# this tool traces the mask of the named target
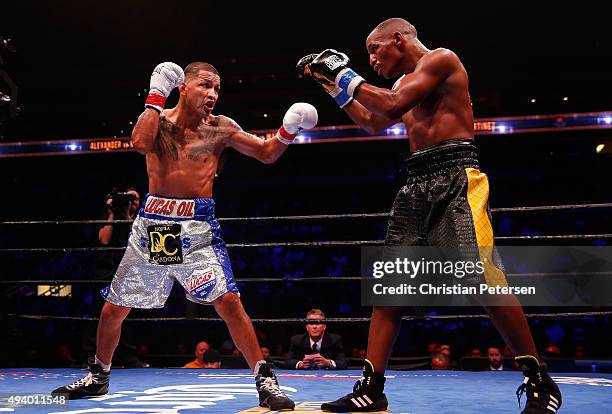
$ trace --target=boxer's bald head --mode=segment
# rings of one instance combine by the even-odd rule
[[[376,32],[380,35],[387,36],[391,35],[396,32],[399,32],[407,36],[416,38],[417,32],[415,28],[412,24],[405,20],[401,18],[391,18],[382,22],[376,26],[372,33]]]
[[[414,68],[421,52],[426,49],[417,38],[417,32],[414,26],[407,21],[401,18],[390,18],[378,24],[367,37],[366,42],[366,49],[370,57],[370,64],[378,74],[388,79],[400,76],[414,70]]]
[[[407,66],[408,58],[415,45],[421,45],[416,36],[416,30],[412,24],[405,20],[398,17],[393,17],[382,22],[377,25],[368,36],[366,40],[366,49],[370,57],[370,66],[380,75],[388,79],[405,74],[408,69]]]

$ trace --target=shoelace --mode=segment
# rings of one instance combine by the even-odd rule
[[[77,388],[83,386],[87,386],[94,382],[94,375],[90,372],[83,378],[72,383],[72,384],[68,385],[68,388],[73,388],[71,389]]]
[[[519,407],[521,407],[521,399],[522,395],[526,392],[528,388],[535,392],[542,392],[540,387],[536,385],[535,387],[528,387],[528,382],[529,384],[530,378],[526,376],[522,384],[517,388],[516,393],[518,401]],[[527,395],[527,401],[526,406],[528,406],[530,402],[534,403],[535,404],[536,402],[532,400],[529,400],[529,392]]]
[[[261,387],[269,392],[273,395],[277,397],[285,397],[285,395],[279,387],[274,377],[266,377],[262,380]]]
[[[360,395],[364,394],[364,390],[363,389],[365,385],[366,381],[365,377],[364,379],[363,379],[356,381],[353,387],[353,392],[349,395]]]
[[[360,380],[356,381],[353,387],[353,394],[357,394],[360,393],[363,383],[366,380]]]

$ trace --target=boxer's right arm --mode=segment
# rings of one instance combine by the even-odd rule
[[[152,108],[146,108],[144,112],[140,115],[132,132],[131,138],[134,149],[143,154],[146,154],[153,151],[154,142],[158,132],[160,113]]]
[[[146,109],[140,116],[132,132],[131,138],[134,148],[138,151],[144,154],[152,152],[155,139],[158,132],[160,114],[164,107],[166,99],[174,88],[184,82],[184,73],[181,67],[171,62],[165,62],[158,65],[153,72],[150,81],[149,93],[145,102]]]
[[[312,54],[305,56],[297,63],[296,68],[299,77],[309,76],[316,80],[329,95],[333,98],[340,108],[344,110],[354,122],[371,134],[378,132],[401,121],[401,119],[394,120],[388,119],[381,115],[373,113],[352,98],[347,91],[330,80],[315,71],[311,71],[310,65],[315,62],[328,52],[336,52],[332,50],[328,50],[318,55]],[[345,54],[335,53],[345,59],[343,62],[337,62],[339,69],[343,64],[348,64],[348,58]]]
[[[401,122],[401,118],[396,120],[388,119],[378,114],[371,112],[358,102],[354,100],[353,101],[343,108],[343,109],[355,123],[368,132],[368,133],[373,134],[381,131],[396,124],[396,123]]]
[[[225,117],[233,127],[234,131],[227,136],[226,145],[235,149],[241,153],[255,158],[265,163],[273,163],[285,152],[288,146],[302,129],[310,129],[315,127],[318,121],[318,114],[315,107],[306,103],[300,102],[292,105],[286,113],[283,119],[283,122],[276,135],[276,139],[265,140],[243,131],[235,122],[230,119]]]

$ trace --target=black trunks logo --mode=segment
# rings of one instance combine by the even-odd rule
[[[162,265],[179,264],[183,262],[182,248],[182,244],[180,236],[181,232],[181,228],[180,224],[174,224],[170,225],[154,225],[146,227],[149,235],[149,239],[150,263]]]

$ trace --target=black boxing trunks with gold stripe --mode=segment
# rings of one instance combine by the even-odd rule
[[[487,176],[479,170],[476,148],[471,139],[454,139],[413,153],[406,163],[408,175],[406,184],[399,191],[391,210],[385,242],[386,246],[433,246],[447,248],[475,248],[485,266],[485,282],[490,285],[507,286],[502,263],[495,249],[488,201],[489,187]]]

